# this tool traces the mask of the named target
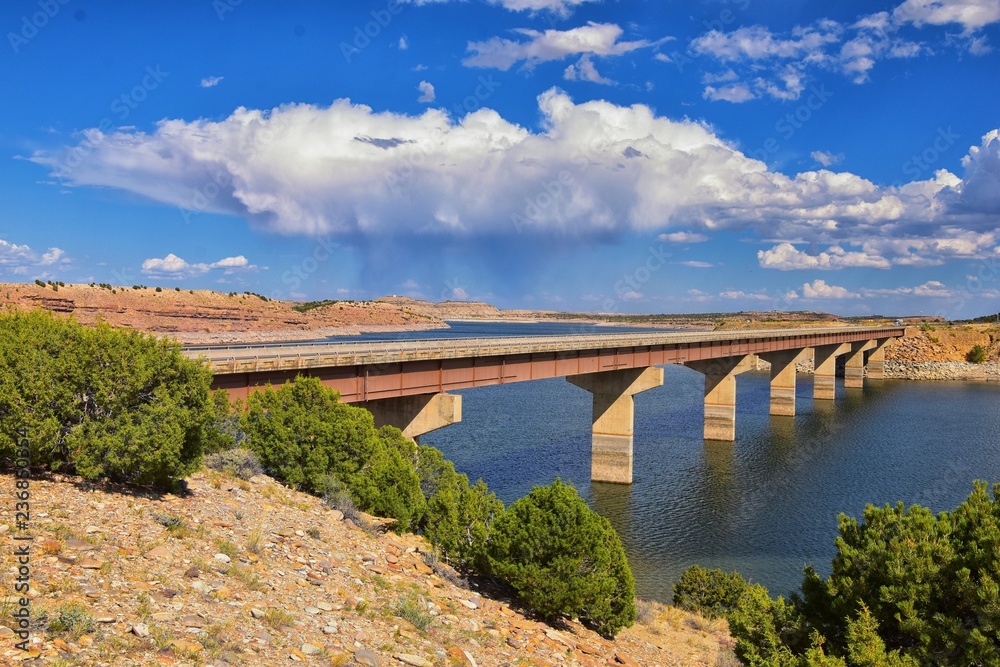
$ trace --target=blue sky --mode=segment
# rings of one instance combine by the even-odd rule
[[[348,3],[300,2],[288,7],[252,0],[117,4],[82,0],[16,0],[0,7],[0,72],[7,98],[0,115],[0,280],[133,283],[256,292],[283,298],[372,298],[392,293],[430,299],[485,299],[501,306],[615,312],[673,312],[818,309],[845,314],[935,314],[957,318],[1000,311],[1000,0],[899,0],[887,2],[556,0],[386,0]]]

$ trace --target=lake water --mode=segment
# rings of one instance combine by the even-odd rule
[[[768,375],[751,372],[738,377],[736,443],[706,443],[702,438],[703,376],[687,368],[667,365],[664,386],[636,396],[634,485],[593,484],[589,481],[591,396],[562,378],[463,390],[463,422],[424,436],[421,442],[440,448],[470,479],[483,478],[506,504],[559,476],[574,485],[594,509],[610,519],[625,543],[640,597],[669,601],[673,584],[684,569],[694,563],[736,571],[782,595],[798,587],[803,565],[811,564],[827,575],[841,511],[858,517],[867,503],[921,503],[937,511],[954,507],[968,496],[974,479],[1000,482],[1000,386],[985,383],[881,381],[868,383],[863,391],[846,392],[839,386],[836,402],[812,403],[812,376],[800,374],[797,391],[798,416],[774,419],[768,415]],[[476,324],[480,335],[524,335],[618,330],[560,323],[542,324]],[[461,323],[449,335],[468,335]]]

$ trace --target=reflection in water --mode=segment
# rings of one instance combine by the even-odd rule
[[[705,442],[702,437],[704,376],[687,369],[668,365],[664,386],[635,396],[635,482],[631,487],[590,483],[590,396],[561,378],[463,391],[463,422],[424,436],[424,442],[441,448],[471,480],[481,476],[506,504],[558,476],[573,484],[596,510],[609,519],[623,537],[641,596],[670,601],[672,583],[692,563],[738,571],[778,593],[786,593],[801,584],[801,568],[809,563],[825,574],[834,551],[838,513],[859,515],[867,503],[920,502],[936,511],[956,506],[968,495],[974,478],[1000,482],[1000,386],[968,382],[924,383],[898,381],[869,382],[863,392],[838,389],[837,400],[813,402],[811,376],[799,375],[796,418],[773,418],[768,415],[769,385],[767,373],[745,373],[738,378],[736,443]]]
[[[631,519],[633,515],[630,499],[632,485],[627,485],[596,482],[590,484],[590,505],[594,511],[607,518],[615,526],[624,542],[628,543],[633,541],[632,529],[633,525]]]

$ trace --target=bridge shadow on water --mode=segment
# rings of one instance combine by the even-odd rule
[[[796,417],[769,417],[769,385],[767,373],[746,373],[738,378],[736,442],[703,441],[703,376],[683,367],[667,366],[664,386],[636,395],[634,485],[626,486],[590,482],[590,395],[561,378],[463,391],[463,422],[423,437],[423,442],[439,447],[471,480],[481,476],[506,504],[557,477],[574,484],[595,510],[608,518],[623,537],[641,596],[668,601],[677,576],[692,563],[738,571],[782,594],[800,585],[802,566],[812,564],[824,573],[834,552],[838,513],[860,514],[866,503],[919,502],[937,510],[956,505],[968,495],[974,477],[1000,481],[1000,416],[995,408],[1000,388],[977,383],[932,384],[895,381],[869,382],[863,390],[837,389],[836,401],[813,401],[811,376],[798,376]]]

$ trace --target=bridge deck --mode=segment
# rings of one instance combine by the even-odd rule
[[[340,392],[345,403],[449,391],[462,388],[744,355],[903,336],[901,327],[837,327],[717,332],[671,333],[660,332],[588,335],[394,341],[227,346],[202,346],[185,348],[185,353],[192,358],[203,358],[215,376],[214,388],[224,388],[238,396],[267,383],[278,384],[291,380],[298,373],[312,374]]]

